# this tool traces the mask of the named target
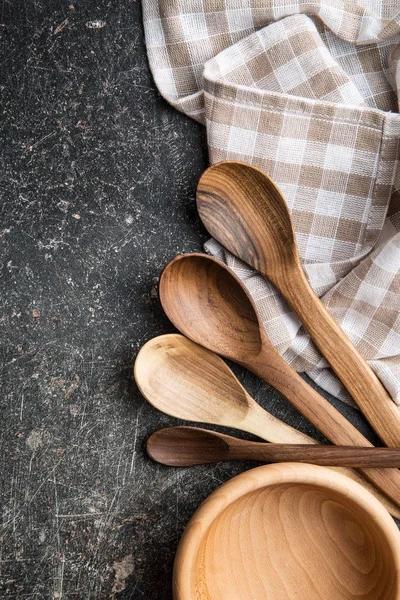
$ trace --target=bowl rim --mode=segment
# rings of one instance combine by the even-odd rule
[[[200,545],[212,523],[228,506],[243,496],[264,487],[288,483],[300,483],[321,486],[348,498],[367,512],[387,541],[392,554],[397,575],[397,588],[394,597],[390,600],[400,600],[400,532],[393,518],[379,500],[360,484],[346,476],[330,468],[303,463],[280,463],[260,466],[241,473],[220,486],[206,498],[190,519],[179,542],[175,558],[173,572],[173,600],[196,600],[191,593],[193,579],[196,574],[196,563]]]

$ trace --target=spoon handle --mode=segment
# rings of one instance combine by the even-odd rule
[[[388,446],[396,447],[400,446],[400,410],[395,404],[378,378],[311,288],[299,263],[298,268],[292,276],[285,278],[285,284],[282,280],[275,282],[278,288],[297,314],[312,338],[350,394],[366,418],[384,443]]]
[[[400,468],[400,448],[376,448],[372,447],[336,446],[317,445],[311,446],[296,444],[266,444],[255,442],[249,442],[232,449],[232,458],[255,460],[269,462],[306,462],[323,466],[371,467],[382,468],[389,467]]]
[[[147,441],[147,450],[151,458],[160,463],[172,466],[188,466],[233,460],[254,460],[264,462],[301,462],[327,466],[370,467],[400,467],[400,448],[384,448],[319,445],[309,446],[302,444],[277,444],[249,441],[206,429],[196,427],[178,426],[157,430]]]
[[[332,443],[336,445],[349,446],[373,446],[370,442],[337,410],[324,398],[301,378],[293,369],[282,360],[276,351],[269,347],[267,351],[263,349],[257,359],[241,364],[274,387],[278,391]],[[400,505],[400,470],[393,469],[363,468],[361,472],[398,505]]]
[[[276,419],[258,404],[251,399],[252,404],[252,408],[240,425],[241,430],[251,433],[268,442],[279,444],[300,444],[317,445],[318,441],[311,437]],[[390,500],[386,490],[388,484],[382,479],[382,472],[376,473],[368,473],[364,476],[359,472],[353,468],[347,467],[330,467],[334,470],[352,479],[370,491],[387,509],[394,517],[400,519],[400,511],[397,502]],[[368,447],[369,441],[360,434],[360,446]],[[388,476],[388,468],[383,475]],[[280,427],[277,427],[275,421],[278,421]]]
[[[240,424],[240,429],[257,436],[268,442],[279,444],[319,444],[316,440],[282,421],[274,416],[263,408],[248,395],[248,401],[251,408],[247,413],[245,417]]]

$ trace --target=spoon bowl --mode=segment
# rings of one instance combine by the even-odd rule
[[[278,271],[281,276],[292,266],[298,267],[300,263],[292,222],[288,208],[280,190],[270,178],[262,172],[246,164],[234,161],[224,161],[211,166],[203,174],[198,184],[196,196],[198,212],[209,233],[220,242],[233,254],[241,258],[260,272],[266,274],[273,282]]]
[[[194,253],[186,256],[184,260],[179,256],[168,264],[160,279],[160,296],[165,312],[173,317],[172,321],[179,331],[185,331],[188,337],[207,346],[206,340],[212,340],[212,350],[234,360],[245,360],[259,356],[262,346],[260,330],[256,312],[241,283],[225,267],[221,262],[201,254]],[[214,334],[218,330],[218,337]]]
[[[254,403],[229,368],[221,358],[195,344],[180,334],[167,334],[151,339],[142,347],[135,361],[134,372],[136,382],[143,396],[154,406],[163,412],[177,418],[198,422],[219,424],[232,427],[243,421]]]
[[[229,460],[229,444],[224,438],[223,434],[215,434],[211,431],[200,428],[182,427],[174,427],[159,430],[155,432],[148,438],[146,446],[147,452],[151,458],[155,461],[168,466],[191,466]]]

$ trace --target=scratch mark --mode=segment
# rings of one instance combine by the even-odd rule
[[[23,416],[24,400],[24,396],[23,394],[21,398],[20,415],[20,420],[22,423]]]
[[[57,571],[58,571],[57,577],[58,581],[58,590],[53,591],[53,598],[54,600],[59,599],[61,600],[63,597],[64,574],[65,562],[65,555],[63,554],[61,559],[61,563],[58,567]]]
[[[136,459],[137,451],[136,451],[138,432],[138,427],[139,421],[140,411],[138,411],[136,419],[133,446],[132,458],[130,468],[130,475],[135,475],[136,465]]]
[[[69,20],[67,19],[65,19],[61,24],[57,26],[53,34],[53,35],[57,35],[58,34],[69,24]]]
[[[28,148],[29,151],[31,151],[38,145],[44,141],[49,139],[55,135],[57,134],[57,130],[54,131],[48,134],[30,146]]]
[[[97,512],[98,513],[87,513],[67,514],[55,514],[55,517],[58,518],[79,519],[82,518],[95,518],[103,515],[105,513],[101,513]]]
[[[31,505],[33,501],[36,497],[42,488],[49,480],[48,478],[45,478],[38,487],[35,493],[30,497],[28,502],[26,503],[27,505]],[[61,458],[51,470],[50,469],[49,475],[54,474],[55,471],[59,465],[63,460],[63,458]],[[58,508],[57,511],[58,513]]]

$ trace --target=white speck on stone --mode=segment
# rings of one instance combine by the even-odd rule
[[[99,20],[95,20],[93,21],[89,21],[85,23],[86,27],[90,29],[100,29],[104,27],[105,27],[106,23],[105,21]]]
[[[43,433],[42,431],[32,430],[27,439],[26,438],[26,443],[30,449],[34,452],[43,444]]]
[[[111,592],[116,593],[120,592],[124,590],[126,586],[126,580],[134,571],[134,567],[133,556],[130,554],[125,556],[119,561],[115,561],[113,564],[113,568],[115,572],[114,584]]]

